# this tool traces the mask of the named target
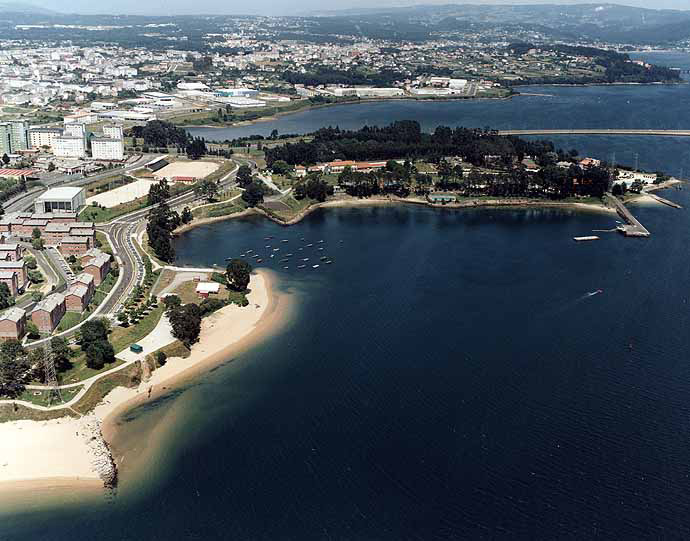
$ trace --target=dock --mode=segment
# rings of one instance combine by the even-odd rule
[[[616,229],[626,236],[633,237],[649,237],[650,233],[632,214],[626,206],[616,197],[610,194],[606,194],[607,201],[612,204],[621,218],[626,222],[626,225],[620,225]]]
[[[661,197],[653,193],[645,192],[645,194],[659,202],[665,205],[672,207],[673,208],[680,209],[684,208],[682,206],[674,202],[667,199]]]

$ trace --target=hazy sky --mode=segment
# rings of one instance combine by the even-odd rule
[[[192,2],[188,0],[108,0],[95,2],[91,0],[29,0],[28,3],[66,13],[147,14],[145,15],[180,14],[264,14],[268,15],[303,14],[314,10],[335,9],[342,9],[354,7],[374,7],[429,4],[472,3],[478,4],[535,3],[596,3],[596,0],[585,0],[578,2],[551,0],[519,1],[519,2],[484,0],[471,0],[456,2],[449,0],[380,0],[376,1],[366,0],[332,0],[325,2],[321,0],[254,0],[250,2],[243,0],[199,0]],[[667,8],[690,10],[690,0],[623,0],[619,1],[609,0],[605,3],[613,3],[658,9]]]

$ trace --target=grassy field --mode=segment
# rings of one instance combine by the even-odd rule
[[[138,386],[141,381],[142,371],[140,362],[136,362],[130,366],[116,373],[108,375],[100,379],[95,383],[91,387],[72,409],[82,414],[85,414],[94,409],[103,399],[108,393],[117,387],[122,386],[130,388]]]
[[[101,223],[110,221],[118,217],[128,213],[143,209],[147,206],[147,197],[143,197],[138,199],[109,208],[103,208],[91,206],[87,206],[79,215],[79,220],[83,221]]]
[[[86,197],[90,197],[133,182],[131,178],[121,174],[115,174],[113,175],[102,179],[96,180],[86,185]]]
[[[21,420],[43,421],[67,417],[76,417],[79,415],[69,409],[54,411],[43,411],[31,409],[27,407],[19,405],[2,405],[0,408],[0,423]]]
[[[246,210],[246,205],[242,199],[238,199],[231,202],[225,202],[194,209],[192,212],[193,218],[205,218],[225,216]]]
[[[311,199],[305,198],[301,200],[296,199],[289,194],[278,202],[263,206],[262,208],[279,219],[284,221],[288,221],[296,216],[315,202]]]
[[[173,293],[179,296],[182,304],[194,303],[199,304],[205,299],[199,297],[196,293],[197,282],[191,281],[186,281],[181,284],[175,289]],[[221,284],[219,292],[217,295],[209,295],[209,299],[214,299],[225,300],[240,305],[246,304],[246,297],[244,293],[231,290],[224,285]]]
[[[57,331],[61,332],[69,329],[80,323],[86,316],[79,312],[67,311],[63,317],[57,327]]]
[[[110,364],[99,370],[95,370],[86,366],[86,355],[80,352],[81,353],[72,359],[72,367],[66,371],[58,373],[58,380],[62,385],[80,382],[84,380],[116,367],[122,365],[124,361],[117,360]]]
[[[29,402],[35,405],[44,406],[53,406],[62,404],[67,402],[83,388],[83,386],[78,386],[67,390],[61,390],[59,397],[49,390],[25,389],[19,399],[23,401]]]

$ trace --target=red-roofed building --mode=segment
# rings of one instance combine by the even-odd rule
[[[191,184],[196,183],[198,179],[196,177],[190,176],[173,176],[172,179],[173,182],[179,182],[187,184]]]

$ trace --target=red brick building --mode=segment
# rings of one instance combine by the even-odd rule
[[[5,339],[15,339],[20,340],[26,334],[26,312],[22,309],[15,307],[11,307],[1,314],[0,315],[0,338]]]
[[[98,286],[105,278],[110,270],[110,254],[102,253],[94,257],[83,263],[83,271],[93,276],[95,285]]]
[[[64,257],[68,257],[72,255],[79,256],[89,250],[92,244],[90,237],[86,236],[81,237],[67,236],[62,238],[59,244],[59,249]]]
[[[17,272],[12,270],[0,270],[0,283],[5,283],[8,287],[12,296],[16,296],[18,292],[19,288],[18,277]]]
[[[65,294],[65,307],[66,311],[83,312],[88,305],[92,295],[89,292],[89,288],[85,285],[77,283],[73,283],[69,288]]]
[[[51,333],[55,329],[66,312],[65,297],[59,293],[55,293],[46,297],[37,304],[32,312],[31,316],[32,320],[41,332]]]

